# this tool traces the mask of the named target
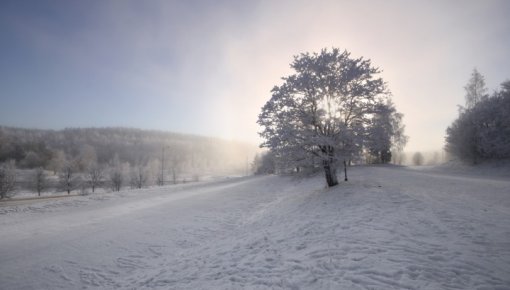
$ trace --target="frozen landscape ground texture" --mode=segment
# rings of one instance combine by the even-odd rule
[[[325,188],[322,175],[307,179],[273,176],[234,178],[203,183],[73,197],[34,203],[9,205],[5,203],[0,206],[0,289],[510,289],[510,182],[508,178],[484,176],[478,177],[457,173],[451,176],[447,171],[421,170],[387,166],[352,167],[349,181],[333,188]]]

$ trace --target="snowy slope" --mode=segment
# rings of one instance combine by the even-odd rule
[[[476,178],[411,170],[395,167],[360,167],[351,169],[350,181],[331,189],[325,188],[322,175],[304,180],[273,176],[234,179],[199,184],[69,198],[64,200],[0,207],[0,289],[334,289],[510,289],[510,181],[501,179]]]

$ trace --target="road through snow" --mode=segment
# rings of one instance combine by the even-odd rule
[[[510,289],[510,181],[453,176],[386,166],[352,168],[349,182],[330,189],[325,188],[322,176],[299,180],[288,177],[269,176],[226,180],[207,183],[96,195],[0,208],[0,289]]]

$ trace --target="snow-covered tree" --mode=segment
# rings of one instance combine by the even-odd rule
[[[120,191],[121,187],[122,189],[123,180],[123,176],[122,171],[118,168],[112,168],[109,174],[109,176],[111,187],[113,191]]]
[[[48,187],[48,183],[46,173],[42,167],[39,167],[34,170],[31,177],[31,181],[30,179],[32,189],[38,193],[39,197],[43,191]]]
[[[473,112],[478,123],[478,152],[481,158],[486,159],[495,159],[510,158],[510,80],[501,84],[501,89],[497,91],[488,99],[481,102],[474,108]]]
[[[93,194],[95,192],[95,188],[100,185],[104,178],[104,170],[103,166],[96,164],[92,164],[90,165],[89,165],[86,171],[86,176],[87,182],[90,186],[92,190]]]
[[[485,80],[483,75],[475,68],[472,73],[467,85],[464,87],[466,91],[465,99],[466,105],[466,109],[470,109],[474,107],[479,102],[488,98],[488,91],[485,84]]]
[[[0,199],[12,196],[15,188],[16,182],[16,170],[15,161],[11,160],[0,165]]]
[[[461,160],[470,161],[476,164],[478,160],[477,147],[477,135],[475,123],[473,115],[467,112],[462,112],[459,116],[446,130],[446,141],[445,150]]]
[[[150,173],[149,172],[148,168],[141,165],[139,165],[131,168],[131,172],[130,181],[131,188],[136,188],[140,189],[146,186],[148,179]]]
[[[78,165],[80,170],[82,170],[86,171],[93,166],[97,165],[97,156],[95,148],[93,146],[86,144],[81,149],[78,158]]]
[[[48,167],[53,171],[54,175],[61,171],[64,165],[66,164],[67,160],[65,152],[61,150],[58,150],[53,153],[53,157],[50,159]]]
[[[501,84],[501,90],[497,91],[489,98],[484,98],[468,109],[462,111],[458,118],[447,128],[446,147],[447,152],[462,160],[471,162],[475,164],[484,159],[493,159],[510,158],[510,113],[510,80]]]
[[[275,158],[272,152],[268,151],[263,153],[255,155],[252,165],[252,171],[256,174],[274,174],[276,165],[275,164]]]
[[[79,177],[77,174],[77,166],[76,162],[69,161],[64,165],[59,174],[59,189],[67,192],[68,194],[79,186]]]
[[[126,166],[125,166],[121,163],[117,153],[116,152],[113,158],[109,163],[110,163],[109,177],[110,184],[113,191],[119,191],[122,187],[124,180]]]
[[[392,151],[401,152],[407,142],[408,138],[404,133],[405,126],[402,123],[402,114],[398,113],[393,103],[389,99],[375,105],[375,109],[372,118],[369,119],[369,123],[366,130],[366,138],[365,146],[372,158],[374,163],[389,163],[392,158]]]
[[[263,128],[261,136],[266,140],[261,146],[271,149],[280,164],[284,163],[286,167],[311,166],[322,166],[329,187],[338,184],[336,171],[341,161],[349,160],[361,153],[367,127],[375,111],[375,106],[388,97],[388,92],[382,79],[377,76],[381,70],[372,66],[371,61],[361,58],[352,58],[349,52],[335,49],[329,50],[324,49],[319,53],[304,53],[296,56],[290,67],[296,72],[283,79],[285,83],[272,89],[272,97],[263,107],[258,122]]]
[[[24,158],[20,163],[21,166],[27,168],[32,168],[41,167],[42,165],[42,161],[38,154],[37,153],[33,151],[28,151]]]
[[[394,150],[393,152],[392,150],[392,161],[393,163],[398,165],[402,165],[406,162],[407,156],[404,152],[400,151],[398,151]]]
[[[172,152],[170,160],[170,168],[172,176],[172,180],[173,184],[177,184],[178,181],[178,177],[182,169],[182,165],[184,161],[182,156],[177,153],[179,152],[173,151]]]
[[[161,162],[160,160],[155,158],[155,159],[150,160],[147,165],[147,170],[149,175],[148,178],[148,184],[154,185],[153,184],[159,185],[163,185],[161,183]]]

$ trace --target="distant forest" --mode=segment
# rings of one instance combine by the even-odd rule
[[[60,130],[47,130],[19,128],[0,126],[0,163],[14,160],[17,168],[26,169],[43,168],[57,173],[66,162],[73,162],[80,170],[84,170],[92,163],[107,166],[117,163],[126,163],[134,167],[152,165],[176,172],[180,175],[246,172],[247,160],[251,161],[258,150],[255,145],[212,138],[159,131],[128,128],[72,128]]]

